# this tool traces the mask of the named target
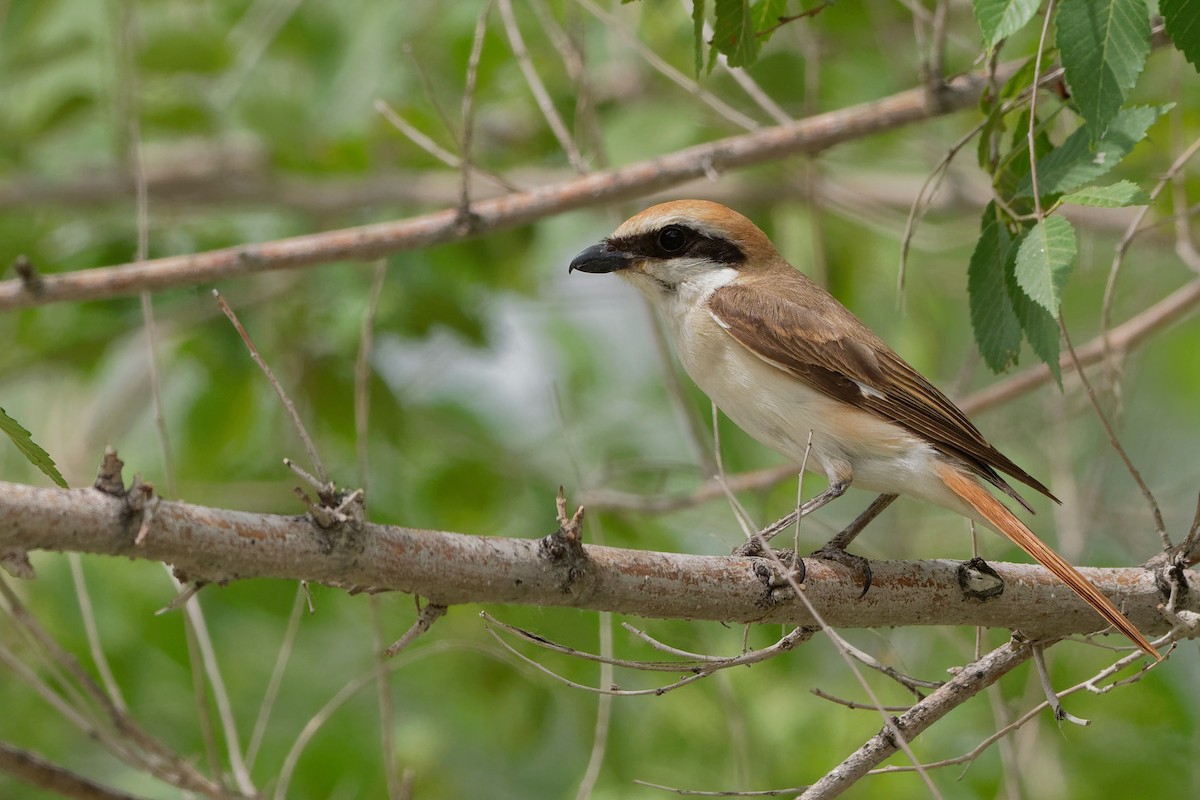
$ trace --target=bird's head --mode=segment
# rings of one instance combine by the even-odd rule
[[[676,295],[681,287],[715,286],[730,282],[739,276],[785,263],[765,234],[744,216],[718,203],[700,200],[680,200],[656,205],[641,212],[620,225],[611,236],[582,252],[571,262],[569,270],[596,273],[613,272],[628,280],[654,301]]]

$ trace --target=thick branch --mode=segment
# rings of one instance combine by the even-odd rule
[[[568,547],[552,539],[508,539],[368,524],[359,532],[320,530],[305,517],[245,513],[165,501],[147,504],[152,511],[143,545],[133,543],[144,521],[124,500],[92,489],[45,489],[0,482],[0,561],[18,564],[30,550],[72,551],[148,559],[172,564],[191,581],[221,582],[249,578],[304,579],[338,586],[410,592],[442,605],[469,603],[511,603],[605,610],[647,617],[811,625],[815,622],[764,560],[624,550],[600,546]],[[992,563],[1004,582],[1004,593],[982,601],[960,587],[960,563],[946,560],[873,562],[873,588],[860,600],[855,577],[836,565],[809,559],[806,595],[828,622],[836,627],[882,627],[924,625],[966,625],[1020,629],[1030,636],[1062,636],[1094,631],[1101,620],[1040,566]],[[1162,598],[1154,574],[1140,568],[1082,570],[1107,594],[1116,600],[1144,632],[1163,632],[1168,628],[1155,609]],[[1200,603],[1192,592],[1183,607],[1198,611]]]
[[[345,259],[371,260],[408,250],[454,241],[524,224],[569,210],[633,198],[716,172],[758,164],[796,154],[814,154],[838,144],[973,106],[990,79],[983,71],[955,78],[933,94],[922,87],[901,92],[887,98],[825,113],[788,124],[727,138],[608,171],[597,172],[578,179],[473,203],[469,220],[456,208],[401,220],[195,254],[45,276],[35,292],[19,280],[0,282],[0,310],[35,306],[55,302],[101,299],[196,284],[259,272],[322,264]],[[1020,64],[1002,66],[999,81],[1005,80]]]

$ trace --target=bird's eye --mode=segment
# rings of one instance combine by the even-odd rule
[[[687,243],[687,235],[685,229],[680,226],[674,225],[669,225],[661,230],[658,235],[658,245],[664,252],[673,253],[682,250]]]

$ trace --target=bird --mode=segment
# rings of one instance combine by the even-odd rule
[[[840,496],[852,485],[881,493],[871,506],[815,555],[843,557],[851,540],[900,493],[950,509],[1002,534],[1063,581],[1109,623],[1157,660],[1162,656],[1107,596],[1043,541],[983,484],[988,483],[1032,513],[1033,509],[1005,478],[1004,474],[1059,503],[1049,489],[992,446],[958,407],[827,291],[790,264],[752,221],[719,203],[703,200],[678,200],[652,206],[623,222],[610,236],[580,252],[569,264],[569,272],[614,273],[635,287],[660,312],[683,370],[729,419],[756,440],[828,480],[828,487],[797,509],[801,517]]]

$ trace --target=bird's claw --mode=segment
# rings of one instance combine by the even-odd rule
[[[858,576],[862,585],[862,590],[859,597],[865,597],[872,584],[873,576],[869,560],[864,557],[852,554],[843,549],[826,546],[811,553],[809,557],[832,561],[847,567]]]

